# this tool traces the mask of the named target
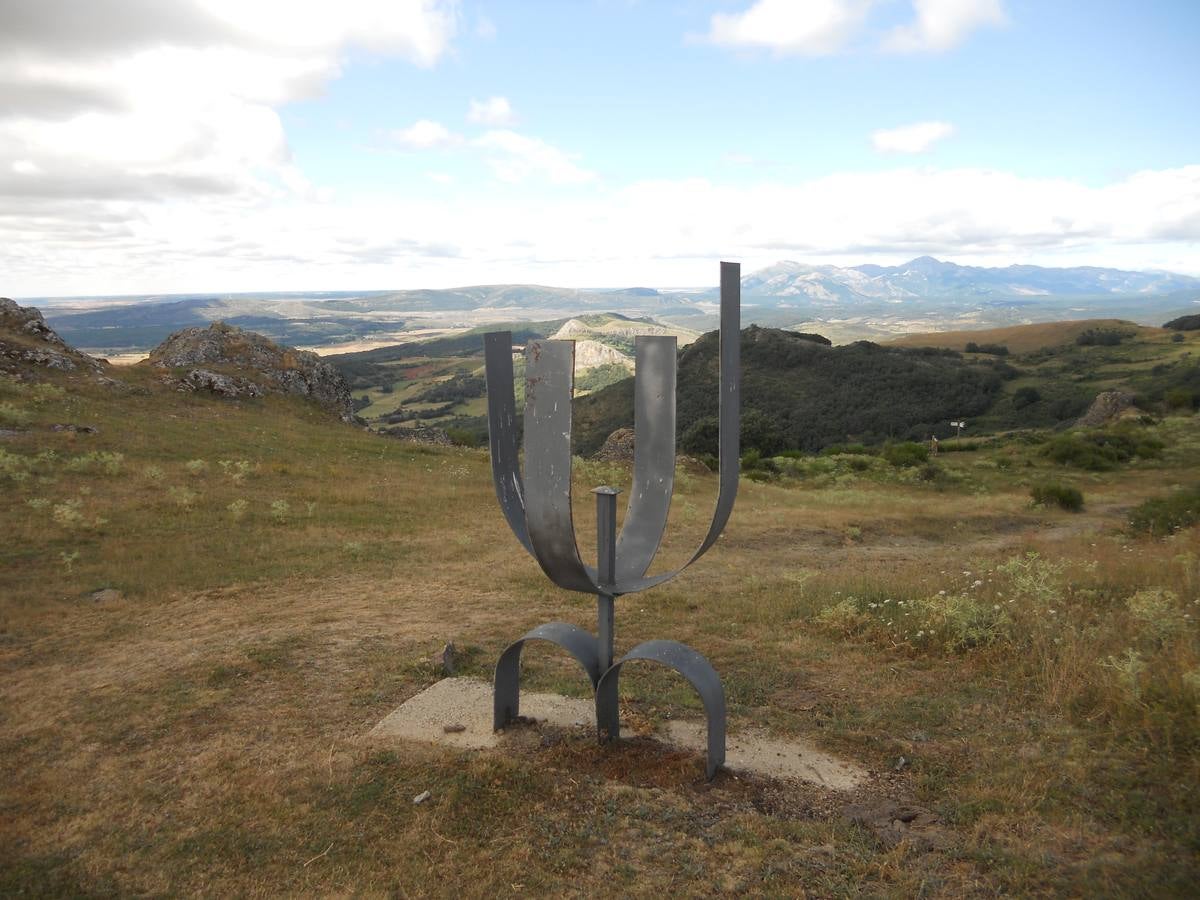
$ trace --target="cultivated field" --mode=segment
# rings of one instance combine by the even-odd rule
[[[1190,895],[1200,874],[1200,544],[1196,527],[1132,530],[1140,502],[1194,485],[1200,457],[1200,419],[1189,412],[1141,426],[1164,446],[1103,472],[1066,468],[1046,457],[1043,436],[1014,436],[912,468],[849,455],[787,461],[744,482],[727,534],[707,557],[670,585],[618,601],[618,645],[671,636],[706,653],[725,678],[732,729],[760,727],[777,736],[801,735],[874,773],[855,797],[723,773],[706,785],[702,760],[641,739],[602,749],[581,732],[516,732],[501,753],[463,753],[418,745],[376,746],[363,736],[394,707],[440,677],[431,657],[449,639],[460,648],[465,674],[487,677],[502,646],[533,625],[556,617],[592,627],[593,602],[553,588],[508,533],[493,497],[486,452],[401,443],[334,423],[300,402],[271,399],[240,404],[166,391],[135,367],[118,373],[128,390],[1,383],[0,487],[0,893],[62,896],[351,894],[403,896],[976,895]],[[624,720],[645,732],[668,716],[697,717],[697,701],[675,676],[644,668],[623,681]],[[664,564],[683,559],[706,528],[717,479],[696,465],[681,464]],[[546,648],[527,649],[526,685],[582,696],[586,687],[573,666]],[[629,480],[622,467],[578,462],[578,528],[585,555],[593,551],[590,486]],[[849,822],[842,809],[894,799],[924,811],[911,829]],[[1030,487],[1047,483],[1082,491],[1083,511],[1031,506]],[[98,433],[49,430],[52,422],[96,426]]]

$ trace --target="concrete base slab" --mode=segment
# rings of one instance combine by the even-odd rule
[[[445,678],[411,698],[378,723],[367,736],[372,739],[384,740],[395,739],[414,740],[467,749],[485,749],[499,746],[504,738],[492,731],[492,684],[473,678]],[[867,773],[855,765],[836,758],[799,739],[780,740],[755,732],[741,732],[727,736],[726,768],[769,777],[797,779],[831,790],[850,791],[867,779]],[[596,728],[593,701],[569,698],[553,694],[521,692],[521,714],[551,726]],[[660,739],[673,746],[704,754],[706,746],[706,728],[704,722],[668,722]]]

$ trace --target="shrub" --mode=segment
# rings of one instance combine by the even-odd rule
[[[1170,340],[1174,343],[1180,343],[1184,342],[1185,338],[1182,333],[1176,333],[1172,335]]]
[[[1187,620],[1178,603],[1178,597],[1174,592],[1159,588],[1149,588],[1137,592],[1126,601],[1126,606],[1142,634],[1158,644],[1164,643],[1182,631],[1187,626]]]
[[[31,419],[31,414],[9,402],[0,402],[0,425],[23,425],[28,424]]]
[[[1002,357],[1009,355],[1009,349],[1006,345],[998,344],[978,344],[975,342],[968,342],[964,347],[965,352],[972,353],[988,354]]]
[[[871,617],[862,612],[859,607],[859,602],[853,597],[848,597],[824,609],[816,617],[816,623],[834,632],[845,635],[852,635],[862,631],[872,623]]]
[[[65,465],[66,471],[77,472],[97,472],[112,475],[116,475],[120,473],[124,460],[124,454],[117,452],[94,451],[68,460]]]
[[[1085,433],[1074,432],[1057,436],[1047,443],[1042,453],[1056,463],[1092,471],[1108,471],[1136,456],[1143,458],[1156,458],[1160,456],[1165,444],[1160,440],[1139,430],[1127,428],[1120,428],[1108,431],[1096,431]]]
[[[684,430],[680,438],[680,446],[685,452],[702,457],[716,454],[718,450],[719,438],[719,420],[715,415],[698,419]]]
[[[742,446],[748,449],[757,449],[765,457],[771,457],[786,447],[785,440],[774,418],[755,409],[751,408],[743,410],[740,421],[740,441]]]
[[[1016,391],[1013,396],[1013,404],[1014,408],[1020,409],[1038,402],[1043,398],[1040,393],[1035,387],[1029,386],[1023,386]]]
[[[761,468],[763,462],[761,452],[756,448],[751,448],[741,455],[741,470],[747,472]]]
[[[833,444],[824,448],[819,452],[823,456],[846,455],[874,455],[874,451],[860,443],[852,443],[850,444]]]
[[[473,448],[480,446],[480,436],[475,432],[465,428],[457,427],[447,427],[446,432],[452,443],[458,446]]]
[[[172,486],[168,488],[168,495],[174,503],[182,509],[187,510],[191,509],[198,495],[194,492],[187,488],[182,486]]]
[[[245,499],[239,498],[228,504],[226,508],[235,521],[239,520],[244,517],[249,505]]]
[[[942,469],[934,463],[927,462],[918,469],[918,476],[922,481],[931,482],[938,481],[944,474]]]
[[[884,459],[892,465],[898,467],[915,467],[923,464],[928,460],[929,450],[926,444],[908,441],[893,444],[889,444],[884,447],[883,454]]]
[[[1130,521],[1130,526],[1133,531],[1147,534],[1157,537],[1166,536],[1200,521],[1200,485],[1179,490],[1168,496],[1146,500],[1133,510]]]
[[[1110,328],[1090,328],[1076,337],[1076,344],[1082,346],[1116,346],[1126,339],[1133,336],[1132,331]]]
[[[1055,505],[1067,511],[1078,512],[1083,508],[1083,495],[1079,490],[1073,487],[1056,483],[1048,483],[1033,486],[1030,492],[1034,505],[1047,506]]]
[[[1188,388],[1180,387],[1169,390],[1164,393],[1164,400],[1168,408],[1188,410],[1194,409],[1196,405],[1196,395]]]
[[[907,603],[910,619],[909,628],[917,628],[916,640],[927,636],[950,652],[958,652],[997,643],[1010,637],[1012,622],[1005,610],[998,605],[967,594],[947,593],[912,600]]]

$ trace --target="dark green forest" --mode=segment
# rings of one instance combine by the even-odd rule
[[[865,341],[835,348],[809,335],[752,326],[742,331],[742,449],[756,449],[766,456],[790,449],[813,451],[838,442],[879,443],[890,439],[924,440],[932,434],[949,435],[949,420],[980,415],[994,403],[1011,368],[993,360],[967,361],[954,350],[889,348]],[[693,454],[715,453],[718,386],[718,335],[713,331],[680,352],[677,427],[680,449]],[[575,402],[575,435],[577,453],[593,453],[614,428],[632,425],[633,379],[628,379]]]

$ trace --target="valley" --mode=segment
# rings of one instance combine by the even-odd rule
[[[837,895],[1189,895],[1197,877],[1200,735],[1200,417],[1173,379],[1194,364],[1200,334],[1104,325],[988,335],[989,353],[936,349],[966,335],[925,337],[935,349],[836,348],[786,332],[747,328],[749,367],[848,349],[848,365],[879,355],[988,376],[1000,361],[1021,373],[1000,383],[992,414],[1023,384],[1127,389],[1140,403],[1086,428],[1013,427],[943,442],[938,454],[902,440],[773,454],[748,446],[734,516],[714,551],[679,580],[618,604],[622,642],[664,633],[702,649],[723,674],[733,730],[802,738],[867,770],[868,780],[850,792],[726,771],[705,783],[702,758],[647,737],[699,714],[698,699],[666,670],[640,670],[622,682],[622,718],[632,732],[616,746],[599,746],[589,728],[513,727],[494,751],[459,751],[408,741],[379,744],[363,737],[395,707],[446,675],[437,653],[454,641],[458,676],[485,678],[512,635],[551,617],[588,627],[595,604],[552,588],[508,533],[495,500],[486,450],[381,438],[300,394],[274,390],[254,359],[270,351],[273,370],[292,371],[291,351],[218,327],[239,353],[202,364],[259,395],[184,389],[198,344],[180,344],[165,367],[98,365],[58,342],[32,318],[0,334],[0,741],[0,894],[13,895],[444,893],[552,893],[601,871],[615,893]],[[474,393],[477,359],[457,336],[414,357],[366,358],[360,373],[389,372],[394,395],[423,380]],[[702,463],[679,459],[662,565],[682,561],[706,528],[718,481]],[[572,465],[581,553],[595,554],[593,505],[577,500],[598,483],[630,488],[631,465],[578,457]],[[569,659],[532,647],[523,664],[527,687],[579,697],[589,688]],[[681,351],[687,377],[702,377],[711,337],[700,336]]]

